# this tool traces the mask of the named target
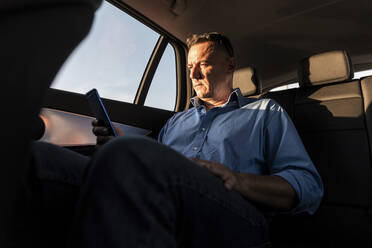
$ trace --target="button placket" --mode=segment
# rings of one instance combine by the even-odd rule
[[[194,143],[191,149],[198,154],[200,154],[202,147],[205,142],[207,135],[207,131],[213,119],[217,114],[217,113],[218,112],[214,111],[211,110],[205,113],[200,113],[201,121],[200,130],[198,133]]]

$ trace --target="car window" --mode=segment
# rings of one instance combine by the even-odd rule
[[[159,37],[159,34],[146,26],[111,4],[104,1],[102,5],[98,10],[91,31],[87,37],[72,54],[61,69],[51,87],[58,89],[80,93],[85,93],[93,88],[97,88],[101,97],[133,103],[133,102],[144,71],[156,43]]]
[[[172,45],[168,44],[166,48],[156,71],[154,77],[150,86],[149,91],[147,97],[145,101],[145,106],[149,106],[164,109],[173,111],[175,106],[176,96],[176,68],[175,53]]]
[[[372,70],[370,69],[371,70],[367,70],[359,71],[354,73],[354,78],[352,79],[357,79],[367,76],[371,76],[372,74]]]
[[[270,90],[271,92],[274,91],[279,91],[286,90],[294,88],[299,88],[299,83],[297,82],[295,83],[290,84],[277,87]]]

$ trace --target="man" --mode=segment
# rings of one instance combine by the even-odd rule
[[[75,247],[251,247],[264,247],[269,241],[266,217],[282,213],[291,214],[302,212],[315,213],[323,193],[322,182],[304,148],[290,119],[280,106],[272,100],[243,98],[239,89],[232,90],[232,82],[235,65],[234,54],[229,40],[218,32],[191,36],[188,40],[188,66],[194,89],[197,95],[192,101],[194,108],[174,115],[163,128],[159,136],[160,144],[147,138],[125,135],[110,141],[107,130],[95,121],[93,131],[97,137],[97,145],[103,145],[91,160],[82,186],[70,244]]]

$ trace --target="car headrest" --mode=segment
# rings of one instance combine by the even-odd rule
[[[331,51],[314,55],[304,59],[300,63],[298,69],[298,75],[300,87],[315,85],[319,85],[350,80],[353,78],[353,72],[351,60],[346,51],[340,50]]]
[[[255,69],[251,67],[245,67],[243,68],[238,69],[234,72],[233,81],[233,88],[240,88],[241,92],[243,96],[247,96],[257,94],[258,88],[258,82],[259,84],[258,78],[255,72]]]

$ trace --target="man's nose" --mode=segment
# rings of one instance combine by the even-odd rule
[[[196,66],[190,69],[190,78],[193,79],[201,79],[202,77],[202,75],[199,67],[197,66]]]

